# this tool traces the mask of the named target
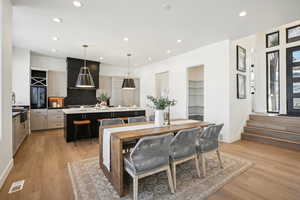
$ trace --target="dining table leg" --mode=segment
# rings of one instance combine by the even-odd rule
[[[115,189],[120,197],[124,196],[124,192],[123,175],[124,175],[123,170],[123,143],[118,137],[114,137],[112,134],[111,141],[111,177],[112,183]]]

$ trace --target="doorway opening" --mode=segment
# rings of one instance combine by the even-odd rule
[[[188,93],[187,91],[188,98],[187,96],[188,102],[188,119],[203,121],[204,117],[204,67],[202,64],[201,66],[197,66],[188,68],[187,71],[188,79],[187,77]]]

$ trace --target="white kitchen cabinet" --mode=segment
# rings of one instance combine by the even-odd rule
[[[48,129],[63,128],[64,126],[64,115],[62,109],[48,109],[48,127],[47,127]]]
[[[31,112],[31,130],[35,131],[36,130],[41,130],[48,129],[48,110],[46,109],[32,109]]]
[[[31,130],[35,131],[36,130],[43,130],[52,129],[63,128],[64,126],[64,115],[62,109],[32,109],[31,112]]]
[[[67,87],[65,87],[67,84],[67,73],[63,71],[48,71],[48,95],[49,97],[53,96],[62,97],[66,97],[67,95]]]
[[[26,120],[21,122],[21,114],[14,117],[13,118],[13,135],[12,139],[13,143],[13,156],[17,152],[20,146],[23,142],[26,137],[29,133],[29,127],[28,112],[27,114],[26,112],[27,116]]]

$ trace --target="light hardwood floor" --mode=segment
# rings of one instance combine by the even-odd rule
[[[28,137],[15,157],[15,164],[4,186],[0,192],[0,200],[70,200],[74,199],[67,167],[67,162],[98,156],[98,144],[96,138],[91,145],[89,140],[79,141],[76,148],[73,143],[65,143],[62,130],[55,130],[32,134]],[[231,144],[221,144],[221,152],[226,152],[255,162],[255,166],[233,180],[209,198],[209,200],[247,199],[252,200],[266,199],[279,200],[300,200],[300,152],[248,141],[241,141]],[[12,182],[20,179],[26,179],[24,187],[22,191],[11,194],[7,193]]]

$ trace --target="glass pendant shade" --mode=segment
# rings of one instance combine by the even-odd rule
[[[128,53],[127,55],[128,57],[128,74],[126,78],[124,78],[122,86],[122,89],[135,89],[135,85],[134,80],[135,79],[129,78],[130,70],[130,58],[131,54]]]
[[[86,48],[89,46],[87,45],[83,45],[84,51],[84,55],[85,59],[84,62],[84,66],[80,68],[80,69],[76,83],[76,87],[79,88],[94,88],[95,86],[94,82],[89,69],[86,65]]]
[[[94,82],[88,67],[81,67],[80,70],[76,83],[76,87],[81,88],[94,88],[95,86]]]

